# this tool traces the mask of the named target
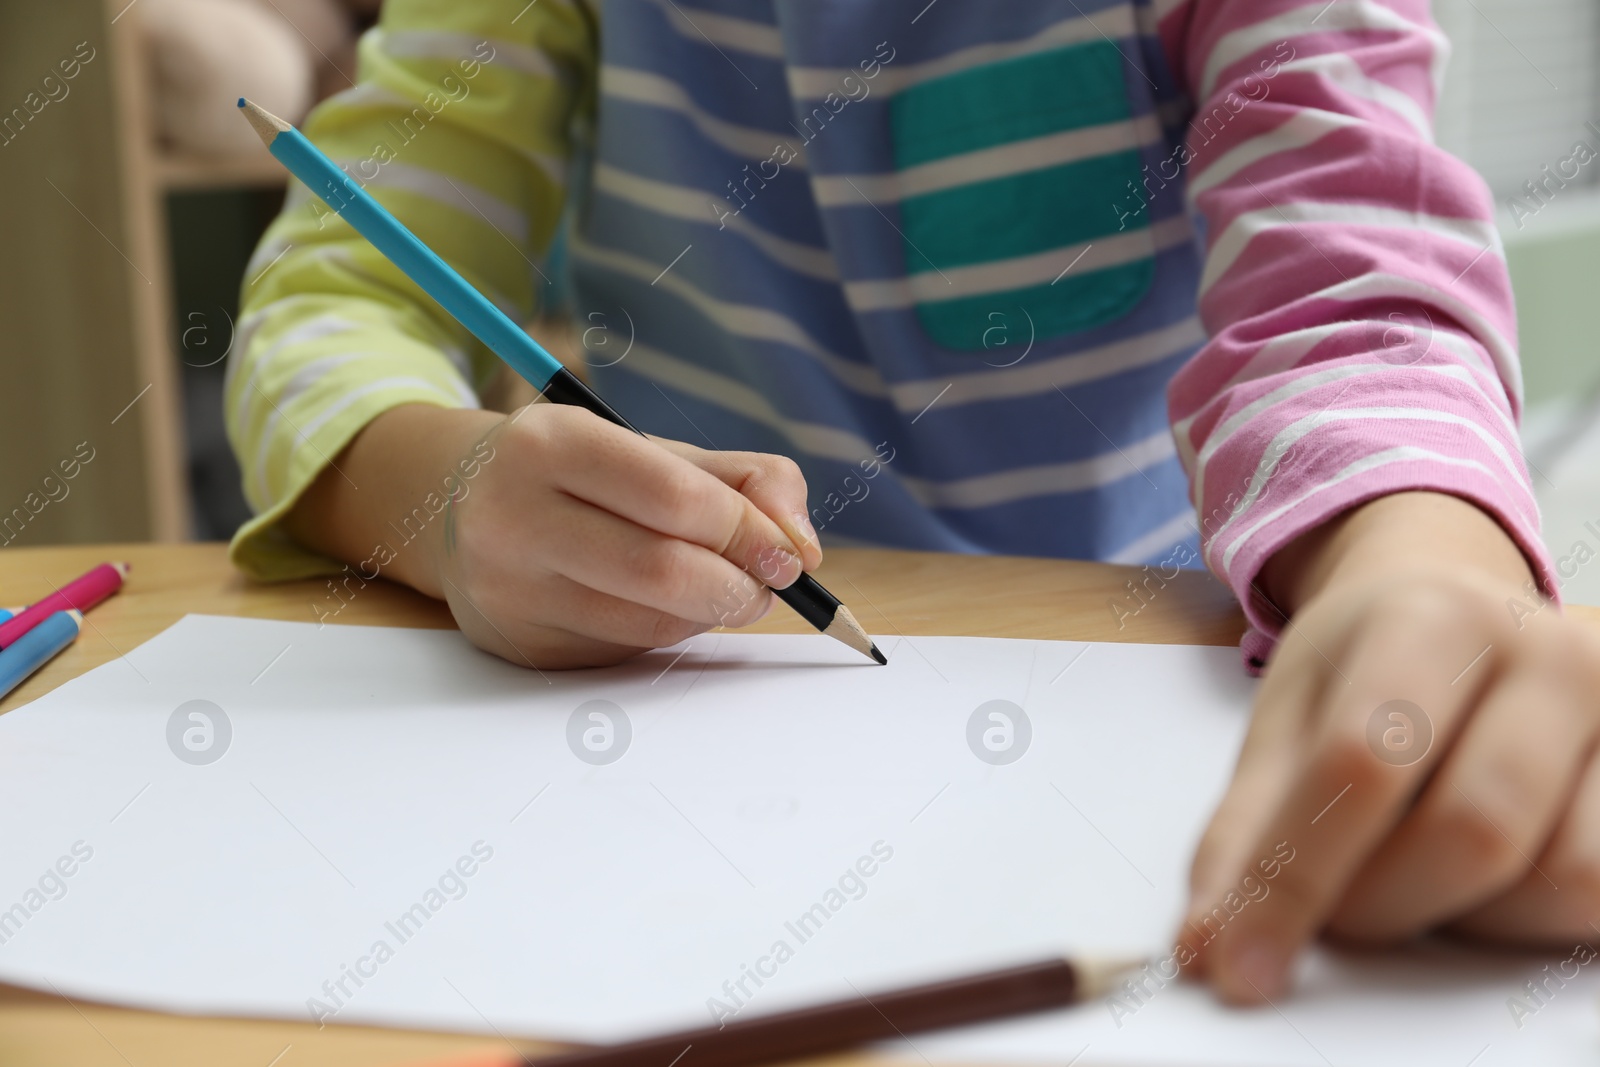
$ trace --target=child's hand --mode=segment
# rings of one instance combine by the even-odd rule
[[[383,573],[447,601],[462,630],[479,646],[519,665],[549,669],[614,663],[647,648],[669,645],[719,625],[743,626],[763,616],[774,600],[769,588],[785,588],[822,559],[806,510],[806,483],[793,461],[768,454],[707,451],[677,442],[648,440],[574,407],[537,402],[510,416],[416,405],[395,408],[376,417],[304,496],[287,522],[297,539],[340,559],[361,560],[378,540],[396,544],[396,525],[432,495],[455,497],[415,540],[404,542]]]
[[[476,644],[515,663],[555,668],[616,662],[644,649],[670,645],[719,625],[738,627],[760,619],[772,605],[771,588],[785,588],[821,559],[806,516],[806,485],[797,465],[782,456],[708,451],[673,441],[652,442],[574,407],[535,403],[512,417],[488,439],[496,458],[484,465],[475,487],[454,510],[438,557],[443,594],[462,629]]]
[[[1393,942],[1439,927],[1487,939],[1559,946],[1593,938],[1600,911],[1600,635],[1528,593],[1529,572],[1519,552],[1489,516],[1453,497],[1410,492],[1371,503],[1280,553],[1263,575],[1267,591],[1294,613],[1266,673],[1234,779],[1194,858],[1190,915],[1179,935],[1192,972],[1207,977],[1228,1000],[1249,1003],[1280,996],[1294,954],[1320,932],[1360,941]]]

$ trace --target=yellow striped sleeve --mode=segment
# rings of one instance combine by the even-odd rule
[[[545,255],[563,208],[573,120],[592,111],[597,58],[597,31],[581,0],[542,0],[526,6],[490,0],[387,0],[380,23],[361,39],[357,84],[315,108],[303,131],[418,236],[517,321],[534,315],[543,281],[534,265]],[[283,579],[330,572],[338,566],[290,541],[278,524],[300,495],[372,418],[407,402],[470,407],[498,369],[497,359],[297,181],[291,181],[283,212],[264,234],[242,281],[241,318],[225,388],[226,424],[254,516],[235,536],[229,552],[235,564],[258,579]]]

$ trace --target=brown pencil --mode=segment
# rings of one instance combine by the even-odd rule
[[[1056,958],[1025,965],[880,993],[862,993],[851,999],[629,1042],[524,1060],[525,1067],[743,1067],[840,1051],[865,1043],[1066,1006],[1099,996],[1144,961],[1095,964]]]

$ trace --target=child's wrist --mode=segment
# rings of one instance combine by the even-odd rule
[[[1458,574],[1474,574],[1521,590],[1535,575],[1520,548],[1498,521],[1474,504],[1460,498],[1436,492],[1410,491],[1381,497],[1351,509],[1285,546],[1263,567],[1258,584],[1271,601],[1290,615],[1312,598],[1332,588],[1379,581],[1386,575],[1414,574],[1420,571],[1445,570]]]
[[[445,524],[438,520],[451,486],[463,482],[456,463],[504,417],[492,412],[417,404],[391,408],[371,420],[302,497],[285,521],[286,531],[308,547],[346,563],[377,565],[383,574],[437,598],[443,594],[440,570]]]

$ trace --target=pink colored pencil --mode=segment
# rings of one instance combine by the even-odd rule
[[[6,648],[36,625],[56,612],[71,609],[85,612],[119,590],[130,567],[122,561],[99,565],[0,625],[0,649]]]

